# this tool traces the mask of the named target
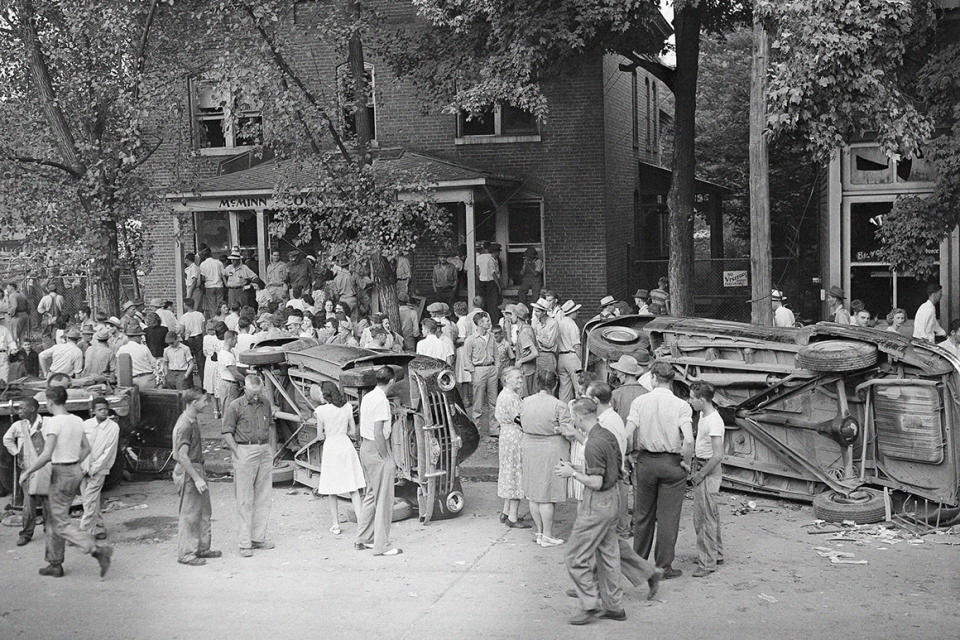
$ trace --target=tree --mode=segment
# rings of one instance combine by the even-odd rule
[[[139,220],[158,201],[141,169],[162,143],[152,121],[175,117],[175,101],[170,99],[183,32],[164,1],[108,0],[92,3],[74,3],[55,0],[1,0],[0,5],[0,58],[4,81],[0,90],[0,131],[6,143],[0,153],[0,218],[6,227],[25,236],[20,252],[30,263],[52,265],[65,272],[86,271],[94,275],[100,304],[115,314],[119,301],[119,269],[124,266],[135,268],[145,263]]]
[[[234,0],[217,4],[196,2],[192,15],[204,28],[208,39],[218,40],[218,53],[205,74],[233,104],[256,103],[270,126],[263,143],[277,155],[280,178],[274,190],[278,205],[270,231],[275,237],[293,233],[301,244],[314,240],[321,245],[326,263],[371,265],[380,300],[394,327],[400,327],[395,274],[390,261],[412,250],[423,239],[443,240],[451,224],[445,211],[434,204],[429,195],[429,179],[415,173],[393,171],[370,154],[371,125],[365,107],[371,89],[364,72],[363,37],[378,17],[360,0],[347,0],[323,7],[298,23],[288,1],[278,0]],[[309,37],[322,57],[346,60],[337,75],[337,87],[325,84],[312,65],[296,58],[293,37]],[[353,132],[344,127],[348,118],[354,122]],[[232,126],[243,127],[237,117]]]

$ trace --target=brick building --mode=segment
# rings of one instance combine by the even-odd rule
[[[492,108],[486,119],[474,120],[437,112],[425,113],[412,84],[398,79],[368,51],[368,69],[374,89],[371,102],[378,162],[396,163],[425,171],[433,177],[435,199],[455,212],[456,236],[472,256],[477,243],[487,240],[500,243],[504,296],[511,297],[525,248],[536,247],[544,261],[545,286],[582,303],[589,314],[606,293],[627,299],[638,286],[655,286],[654,282],[640,282],[632,266],[641,255],[648,237],[666,237],[664,205],[670,173],[661,167],[662,107],[672,99],[665,85],[642,69],[628,70],[619,57],[595,55],[586,58],[578,68],[543,86],[551,107],[548,118],[541,122],[510,106]],[[237,245],[255,252],[263,270],[270,245],[287,254],[295,248],[284,240],[267,236],[276,168],[275,161],[252,161],[250,142],[235,135],[202,87],[192,83],[184,125],[191,134],[178,136],[191,142],[199,179],[186,193],[182,188],[168,195],[169,208],[149,221],[147,241],[155,248],[151,270],[143,278],[145,294],[178,299],[182,254],[205,242],[219,255]],[[320,86],[335,88],[345,61],[336,58],[293,28],[290,32],[306,74]],[[414,288],[427,292],[437,247],[422,247],[413,258]],[[269,122],[262,123],[268,138]],[[252,111],[243,117],[258,118]]]

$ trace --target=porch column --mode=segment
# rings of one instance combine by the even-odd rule
[[[263,208],[255,209],[257,230],[258,264],[259,268],[260,278],[265,282],[266,278],[267,260],[267,249],[268,245],[267,238],[267,231],[265,225],[265,213]]]
[[[476,295],[476,282],[475,278],[476,274],[475,222],[473,197],[472,193],[464,200],[465,210],[465,239],[467,251],[466,261],[468,298],[467,302],[468,308],[472,310],[473,306],[473,300]]]
[[[183,315],[184,297],[184,280],[183,275],[184,271],[183,258],[183,250],[180,225],[178,216],[175,211],[173,220],[175,239],[174,252],[175,274],[175,302],[178,316]]]

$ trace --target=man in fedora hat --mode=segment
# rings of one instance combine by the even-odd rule
[[[129,355],[131,360],[132,376],[134,385],[141,389],[157,389],[157,384],[155,372],[156,362],[149,348],[141,342],[144,334],[142,329],[138,327],[130,327],[125,334],[129,340],[117,349],[117,359],[116,370],[119,371],[119,364],[120,356],[124,354]]]
[[[80,331],[75,327],[71,327],[64,335],[65,343],[54,345],[38,354],[42,373],[44,377],[57,373],[62,373],[72,377],[79,376],[83,370],[83,353],[77,344],[82,337]]]
[[[533,312],[533,319],[531,323],[537,342],[537,356],[536,365],[538,378],[541,373],[548,371],[557,373],[557,349],[559,333],[559,325],[556,319],[550,313],[550,307],[545,299],[541,298],[531,305]],[[551,389],[550,393],[555,393],[556,389]]]
[[[526,305],[528,301],[528,292],[532,293],[532,299],[535,300],[539,298],[541,289],[543,284],[543,263],[534,247],[528,247],[525,251],[523,265],[521,270],[520,281],[518,287],[518,298],[520,302]]]
[[[228,255],[229,263],[224,269],[224,276],[226,281],[227,293],[227,301],[231,308],[236,304],[242,306],[247,302],[246,290],[257,277],[257,275],[245,265],[241,262],[242,256],[238,249],[235,249]]]
[[[582,306],[568,299],[559,309],[558,328],[558,348],[557,363],[559,383],[559,399],[566,403],[580,395],[580,388],[579,375],[582,368],[579,352],[581,343],[579,326],[575,322],[579,310]]]
[[[619,310],[617,306],[617,300],[611,295],[606,295],[601,299],[599,304],[600,308],[600,312],[591,319],[593,320],[607,319],[619,315]]]
[[[831,286],[827,291],[827,296],[829,311],[828,319],[836,323],[846,325],[850,325],[850,315],[844,305],[844,301],[845,295],[843,290],[837,286]]]
[[[774,325],[778,327],[794,327],[796,322],[794,314],[791,310],[784,306],[787,297],[779,290],[773,289],[771,293],[771,297],[774,314]]]
[[[637,314],[644,315],[649,314],[648,306],[649,304],[649,291],[645,289],[638,289],[633,296],[635,304],[637,308]]]

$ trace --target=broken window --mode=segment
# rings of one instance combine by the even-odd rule
[[[246,147],[262,144],[263,137],[261,109],[248,100],[242,99],[239,93],[235,94],[210,82],[196,81],[191,83],[193,95],[196,146],[201,149],[216,148]]]

